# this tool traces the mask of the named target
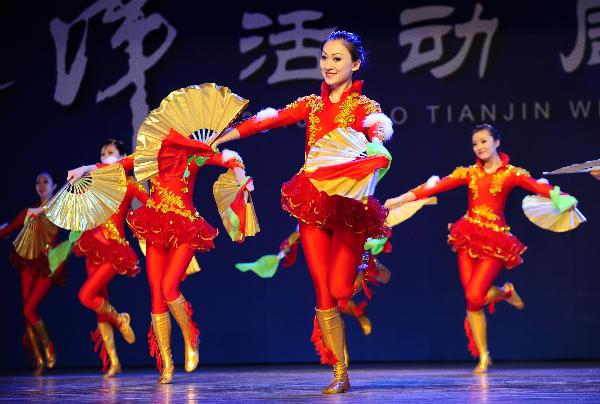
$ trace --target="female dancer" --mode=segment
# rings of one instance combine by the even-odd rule
[[[174,371],[174,367],[171,354],[171,325],[169,310],[180,326],[185,344],[185,370],[191,372],[198,366],[198,341],[199,331],[192,319],[192,308],[179,290],[179,284],[185,277],[186,270],[196,250],[207,252],[214,247],[213,239],[217,236],[218,230],[211,226],[196,210],[193,203],[193,195],[195,180],[199,169],[207,164],[223,166],[235,170],[237,179],[241,182],[245,180],[245,173],[241,159],[235,152],[228,150],[216,153],[204,143],[184,137],[172,129],[170,134],[162,142],[158,158],[159,174],[151,179],[150,196],[145,205],[128,214],[127,221],[137,238],[146,240],[147,249],[146,254],[147,272],[150,289],[152,310],[149,337],[152,357],[156,357],[157,365],[161,373],[158,383],[171,383]],[[77,179],[86,172],[93,170],[96,166],[83,166],[68,173],[69,179]],[[248,189],[252,191],[252,184],[248,182]]]
[[[84,232],[74,246],[73,252],[79,256],[86,256],[86,269],[88,278],[79,291],[79,300],[84,306],[97,313],[97,329],[92,335],[96,350],[102,344],[100,355],[102,359],[105,377],[111,377],[122,371],[115,345],[112,325],[116,325],[127,342],[131,345],[135,340],[135,335],[130,326],[130,318],[128,313],[118,313],[109,302],[108,293],[108,285],[116,274],[135,276],[140,270],[138,258],[126,239],[124,233],[124,225],[126,214],[133,199],[136,198],[144,205],[148,199],[147,191],[130,176],[127,180],[127,190],[125,196],[118,209],[107,221],[97,228]],[[104,165],[119,162],[126,172],[133,170],[133,156],[127,156],[124,143],[114,139],[108,139],[101,148],[101,161]]]
[[[450,175],[435,183],[430,181],[398,197],[386,200],[385,207],[393,208],[407,202],[431,196],[464,185],[468,186],[468,209],[466,215],[450,226],[448,241],[457,254],[460,279],[464,290],[467,308],[467,318],[465,322],[465,330],[470,341],[469,348],[475,357],[479,356],[479,363],[474,370],[475,373],[485,373],[491,364],[487,343],[486,320],[483,308],[487,304],[493,314],[495,302],[504,300],[518,309],[522,309],[524,304],[511,283],[507,283],[501,288],[492,285],[503,268],[511,269],[522,263],[521,254],[527,249],[510,231],[504,216],[504,208],[508,196],[514,187],[519,186],[531,192],[556,199],[565,197],[551,192],[553,188],[547,184],[536,182],[526,170],[509,164],[509,156],[498,151],[500,144],[500,135],[496,128],[486,123],[475,127],[472,133],[472,143],[477,163],[468,167],[458,167]]]
[[[317,302],[314,340],[321,357],[321,362],[333,365],[334,375],[332,382],[322,392],[328,394],[346,392],[350,387],[347,370],[344,327],[338,308],[338,300],[348,301],[353,293],[357,267],[360,262],[366,237],[381,237],[387,232],[383,223],[388,212],[375,198],[370,197],[366,205],[353,199],[339,196],[330,196],[317,190],[302,170],[282,186],[282,208],[299,220],[302,243],[310,274],[314,284]],[[382,114],[378,104],[361,94],[364,81],[353,81],[353,73],[358,71],[365,59],[362,43],[357,35],[343,31],[331,33],[322,45],[320,66],[324,81],[321,87],[321,94],[302,97],[278,111],[270,108],[239,124],[223,136],[217,143],[245,137],[270,129],[289,125],[306,119],[305,158],[314,143],[334,129],[350,127],[366,134],[371,141],[380,142],[392,135],[391,121]]]
[[[31,353],[35,369],[34,375],[42,375],[44,367],[53,368],[56,362],[54,347],[46,329],[45,325],[38,312],[39,306],[50,290],[53,285],[62,285],[65,281],[66,271],[61,267],[51,276],[47,256],[44,252],[37,258],[31,260],[20,257],[12,247],[9,258],[13,267],[17,268],[19,272],[23,302],[23,312],[26,324],[25,336],[23,340],[27,350]],[[49,172],[41,172],[36,179],[36,189],[39,199],[33,206],[37,208],[45,203],[52,197],[56,188],[55,178]],[[4,238],[11,233],[19,229],[24,225],[29,209],[25,208],[12,222],[0,230],[0,238]],[[40,343],[43,350],[43,357],[40,348]]]

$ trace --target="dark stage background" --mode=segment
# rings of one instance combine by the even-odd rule
[[[8,221],[35,199],[34,180],[40,170],[53,170],[63,179],[68,168],[99,160],[99,144],[110,136],[130,142],[138,124],[173,89],[205,82],[222,83],[250,100],[250,113],[268,106],[282,106],[300,96],[319,91],[317,42],[335,27],[360,33],[371,56],[362,73],[366,95],[380,102],[385,113],[395,118],[395,138],[388,144],[395,162],[376,192],[381,200],[395,196],[435,175],[447,175],[455,166],[473,163],[469,130],[483,119],[496,124],[504,134],[503,147],[515,164],[527,168],[537,178],[545,170],[600,157],[600,1],[399,1],[394,5],[378,0],[342,8],[335,2],[211,2],[132,1],[4,2],[0,22],[2,61],[0,65],[3,193],[0,222]],[[280,185],[297,171],[303,160],[303,128],[291,127],[227,145],[241,153],[256,184],[254,199],[263,232],[240,246],[232,243],[221,226],[210,189],[220,169],[204,169],[196,188],[197,208],[205,218],[222,229],[214,251],[197,257],[204,270],[183,283],[182,291],[194,305],[196,320],[202,331],[201,360],[202,364],[307,362],[317,360],[310,339],[314,302],[311,283],[302,256],[295,268],[280,270],[273,280],[263,280],[250,273],[239,273],[232,265],[278,251],[278,245],[296,224],[279,206]],[[600,182],[585,174],[549,178],[576,197],[589,221],[570,233],[556,234],[537,228],[524,217],[519,203],[527,193],[518,189],[511,195],[506,212],[514,233],[529,247],[524,264],[500,277],[514,281],[527,305],[520,313],[503,303],[489,322],[489,342],[494,359],[576,359],[600,357],[600,286],[598,237],[600,226]],[[394,251],[380,259],[393,271],[391,284],[378,289],[368,311],[375,330],[365,338],[353,320],[346,320],[352,361],[468,360],[463,326],[464,306],[454,255],[446,244],[447,223],[460,217],[466,209],[466,188],[440,195],[438,207],[428,207],[393,232]],[[98,366],[89,336],[95,325],[95,315],[80,305],[76,294],[85,277],[83,259],[70,258],[68,286],[52,290],[40,309],[56,345],[59,366]],[[145,336],[151,319],[148,289],[144,271],[136,279],[117,277],[110,287],[112,302],[118,309],[130,312],[138,341],[130,347],[116,337],[123,365],[151,365]],[[23,326],[18,275],[5,258],[2,267],[0,368],[26,367],[21,341]],[[172,328],[175,359],[183,358],[182,341],[177,327]],[[0,243],[0,257],[7,257],[14,236]]]

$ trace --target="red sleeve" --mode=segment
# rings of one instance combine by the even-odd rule
[[[119,165],[120,163],[127,175],[130,172],[134,169],[134,157],[133,155],[129,155],[120,160]]]
[[[27,212],[28,209],[24,209],[18,214],[16,218],[5,227],[0,230],[0,239],[2,239],[6,237],[13,232],[21,228],[24,224],[25,219]]]
[[[548,198],[550,197],[550,192],[553,188],[551,185],[537,182],[535,179],[530,176],[528,172],[522,169],[517,168],[516,174],[517,178],[517,185],[526,190],[530,192],[544,196]]]
[[[219,152],[207,160],[205,164],[217,165],[232,169],[237,167],[241,168],[245,168],[241,160],[237,158],[231,158],[227,161],[223,161],[223,153]]]
[[[436,184],[429,188],[427,188],[427,184],[423,184],[420,186],[411,190],[415,195],[419,199],[427,198],[442,192],[445,192],[463,185],[466,185],[467,181],[467,167],[458,167],[449,175],[438,181]]]
[[[195,155],[207,157],[211,156],[215,153],[211,147],[204,143],[184,136],[173,129],[171,129],[170,133],[163,141],[161,145],[161,151],[165,148],[174,148],[179,150],[183,150],[189,155]]]
[[[285,107],[285,108],[277,110],[276,116],[269,117],[264,119],[260,119],[254,116],[236,125],[235,128],[239,131],[241,139],[242,138],[248,137],[257,133],[276,128],[290,125],[298,122],[306,118],[307,114],[307,104],[315,96],[310,96],[306,97],[303,97]]]
[[[146,190],[143,186],[134,180],[129,178],[128,183],[128,187],[132,188],[133,196],[136,198],[143,204],[141,205],[145,205],[149,197],[149,196]]]

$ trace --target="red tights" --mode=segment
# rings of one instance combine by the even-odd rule
[[[38,309],[41,303],[48,293],[52,286],[52,280],[48,277],[41,277],[35,276],[34,272],[26,269],[19,270],[22,295],[23,299],[23,313],[27,323],[30,325],[37,323],[41,319],[38,313]]]
[[[348,231],[343,231],[323,229],[313,225],[300,223],[300,232],[304,253],[315,290],[318,309],[324,310],[336,307],[339,300],[349,300],[352,296],[356,272],[362,256],[365,237]]]
[[[147,246],[147,273],[150,289],[151,297],[152,313],[159,314],[168,311],[167,302],[176,300],[180,295],[179,286],[187,268],[196,250],[186,245],[181,245],[177,247],[166,248],[155,244]]]
[[[488,292],[504,265],[500,259],[489,257],[472,258],[467,251],[460,251],[458,254],[458,263],[461,282],[463,287],[467,304],[467,311],[479,311],[488,303],[487,298]]]
[[[86,260],[86,270],[88,278],[79,290],[79,300],[85,307],[96,312],[100,307],[104,300],[108,301],[108,285],[117,273],[110,262],[105,262],[99,266],[95,266],[90,263],[89,260]],[[109,321],[109,319],[101,315],[97,315],[97,322]]]

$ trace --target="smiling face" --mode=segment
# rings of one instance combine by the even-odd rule
[[[101,162],[104,164],[111,164],[116,162],[122,159],[123,157],[119,152],[115,145],[109,144],[101,148]]]
[[[320,69],[325,82],[333,88],[337,87],[352,80],[352,74],[360,68],[360,60],[353,61],[350,53],[343,40],[336,39],[328,41],[325,43],[321,52]]]
[[[45,173],[42,173],[37,176],[36,181],[36,191],[41,200],[45,201],[51,198],[56,188],[56,185],[49,174]]]
[[[499,147],[500,141],[494,138],[488,129],[483,129],[476,132],[472,135],[472,140],[473,150],[477,158],[485,162],[497,156],[498,156],[497,148]]]

